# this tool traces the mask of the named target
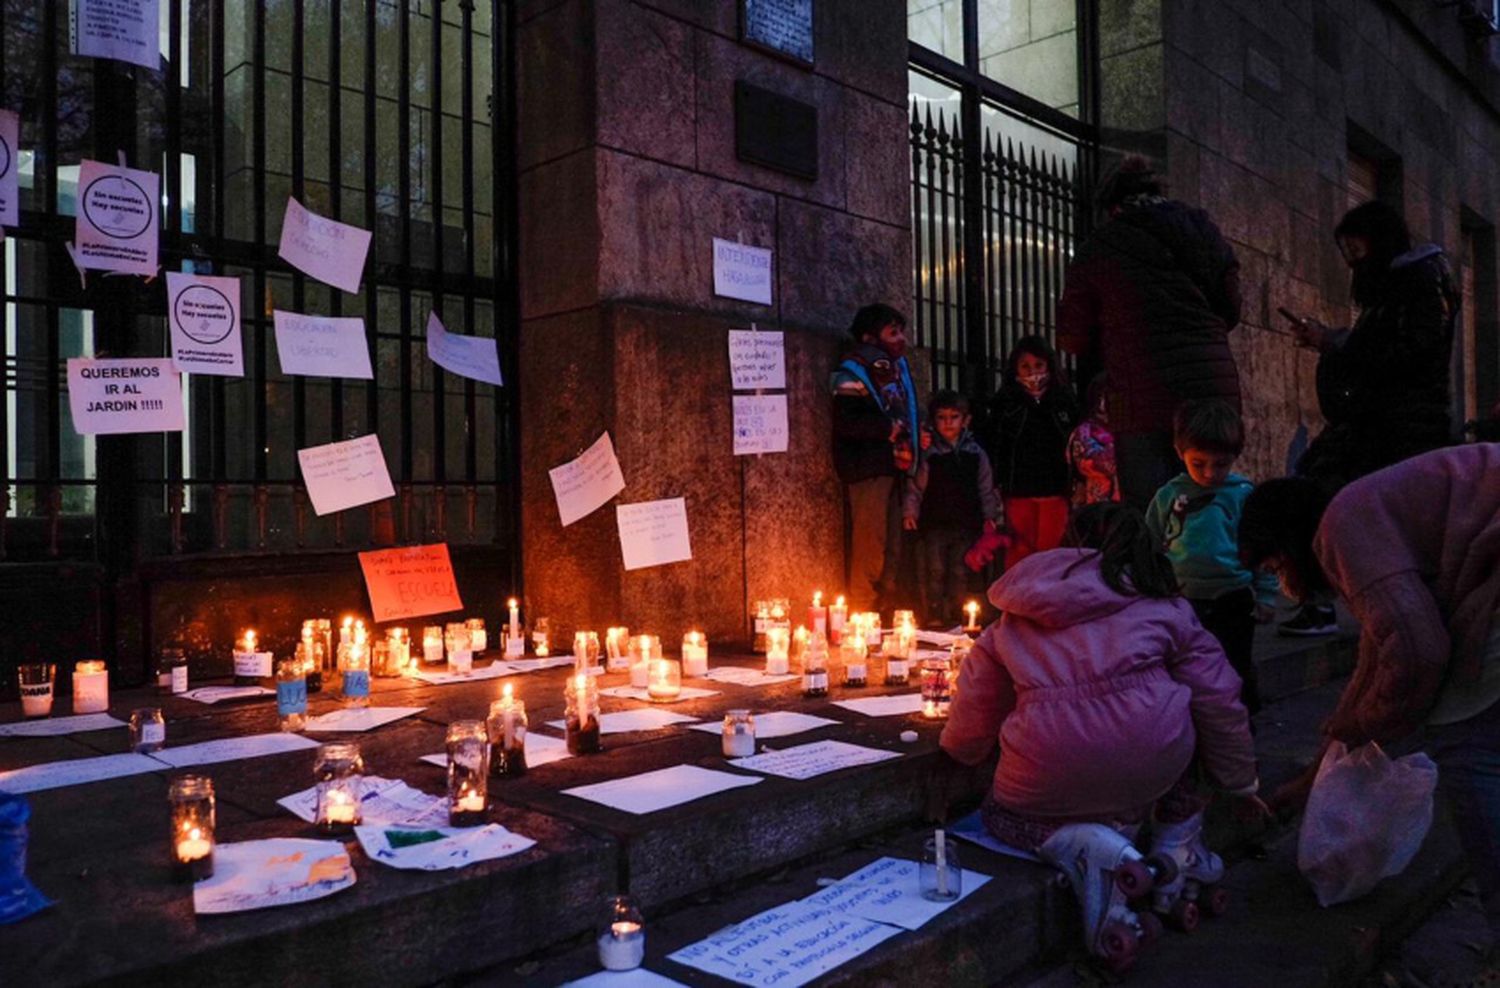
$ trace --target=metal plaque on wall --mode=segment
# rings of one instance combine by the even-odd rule
[[[810,66],[814,61],[813,0],[741,0],[741,34],[742,40]]]
[[[739,160],[768,167],[810,180],[816,180],[818,173],[817,107],[742,81],[735,81],[735,149]]]

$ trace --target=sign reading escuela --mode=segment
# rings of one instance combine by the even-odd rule
[[[446,543],[431,544],[358,553],[371,603],[374,619],[377,623],[462,609],[463,605],[458,592]]]

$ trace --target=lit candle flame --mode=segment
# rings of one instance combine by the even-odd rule
[[[846,604],[844,596],[841,595],[836,597],[835,606],[838,607],[845,607]]]
[[[822,593],[821,591],[816,591],[813,596],[813,607],[817,608],[821,607]]]
[[[507,604],[508,608],[513,610],[518,608],[518,600],[512,597],[508,599]]]
[[[513,698],[513,686],[510,682],[503,685],[502,692],[502,700],[508,704],[512,702]]]

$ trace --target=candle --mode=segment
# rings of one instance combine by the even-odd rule
[[[669,700],[677,698],[681,692],[679,663],[671,660],[657,659],[651,662],[648,688],[648,696],[653,700]]]
[[[978,631],[979,627],[977,621],[980,606],[977,601],[971,600],[963,606],[968,618],[964,630],[968,632]]]
[[[356,807],[349,796],[341,792],[330,793],[329,804],[326,809],[327,822],[331,824],[346,824],[351,825],[355,823]]]
[[[456,807],[459,812],[483,812],[485,808],[485,799],[483,795],[467,789],[457,800]]]
[[[185,864],[207,857],[213,851],[213,844],[205,838],[201,829],[195,827],[190,829],[184,839],[177,842],[176,849],[178,860]]]
[[[867,686],[867,649],[865,640],[858,626],[852,626],[848,634],[844,634],[841,645],[841,654],[845,670],[845,686],[854,688]]]
[[[442,661],[444,656],[444,646],[443,629],[439,626],[425,626],[423,634],[423,661],[430,664]]]
[[[630,686],[637,688],[649,688],[650,680],[651,660],[659,656],[659,643],[654,635],[642,634],[632,641],[631,656],[633,660],[630,666]]]
[[[828,631],[830,643],[840,644],[848,616],[848,609],[844,596],[838,596],[834,604],[829,608],[828,619]]]
[[[352,631],[354,620],[353,616],[345,616],[341,622],[339,642],[341,646],[346,645],[351,643]]]
[[[696,631],[691,631],[684,636],[682,650],[683,674],[696,677],[701,677],[706,675],[708,668],[707,662],[708,654],[706,637],[703,633]]]
[[[940,897],[947,898],[949,894],[949,871],[947,862],[945,833],[944,829],[937,829],[934,836],[937,891]]]
[[[769,675],[786,675],[789,670],[789,655],[790,633],[786,628],[774,628],[767,631],[767,654],[765,672]]]
[[[808,615],[808,623],[813,632],[826,635],[828,631],[828,611],[822,602],[822,592],[818,591],[814,593]]]
[[[108,671],[103,661],[93,660],[77,662],[73,676],[73,709],[75,714],[107,712],[109,704]]]
[[[470,633],[472,651],[483,652],[487,647],[487,631],[482,618],[471,618],[466,623]]]
[[[599,964],[607,970],[616,971],[632,970],[639,967],[644,959],[645,939],[641,924],[637,922],[618,921],[611,924],[609,930],[598,939]]]
[[[502,736],[506,747],[512,747],[515,743],[516,715],[516,702],[513,695],[513,684],[507,683],[503,685],[500,703],[500,709],[502,724]]]
[[[611,627],[607,629],[606,642],[606,671],[611,672],[628,671],[631,665],[628,654],[628,642],[629,638],[628,627]]]
[[[567,750],[574,755],[594,753],[601,750],[599,724],[595,707],[596,699],[591,690],[593,682],[587,673],[573,676],[565,693],[565,721]]]
[[[928,719],[939,719],[940,715],[936,701],[929,699],[923,701],[923,716]]]
[[[509,614],[509,623],[508,638],[513,639],[520,638],[521,634],[520,625],[518,600],[515,598],[510,598],[507,603]]]

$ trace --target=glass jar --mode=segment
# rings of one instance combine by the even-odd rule
[[[857,626],[850,626],[843,632],[841,644],[841,657],[844,669],[844,686],[852,688],[864,688],[868,682],[867,664],[868,660],[866,643],[862,633]]]
[[[158,668],[158,692],[172,695],[185,693],[188,688],[188,665],[185,651],[180,648],[169,648],[161,650]]]
[[[659,636],[643,634],[630,637],[628,641],[628,656],[631,687],[645,689],[649,688],[652,664],[656,660],[662,658],[662,650]]]
[[[347,834],[361,822],[362,777],[364,766],[358,744],[354,742],[331,742],[320,745],[313,770],[317,781],[317,809],[314,823],[320,832],[329,835]]]
[[[446,737],[447,761],[447,788],[450,825],[456,827],[478,826],[485,823],[486,817],[490,743],[485,722],[477,720],[457,720],[449,724]]]
[[[317,622],[313,620],[304,620],[299,643],[295,655],[302,662],[306,689],[309,694],[321,692],[324,664],[322,638],[316,629]]]
[[[247,629],[236,643],[233,655],[234,685],[238,687],[263,686],[273,678],[272,653],[261,650],[255,630]]]
[[[722,734],[723,755],[727,758],[749,757],[755,753],[756,742],[755,723],[749,709],[732,709],[727,711],[723,721]]]
[[[754,604],[753,638],[752,647],[753,652],[761,655],[767,651],[767,642],[766,633],[768,629],[770,614],[770,603],[766,600],[756,600]]]
[[[618,672],[629,672],[631,664],[629,650],[630,635],[628,627],[608,627],[606,634],[606,671],[611,673]]]
[[[622,894],[610,897],[605,903],[597,940],[599,964],[606,970],[615,971],[633,970],[642,964],[645,951],[644,918],[631,896]]]
[[[924,660],[921,665],[921,680],[922,714],[928,719],[940,719],[948,716],[951,701],[949,663],[947,658],[935,658]]]
[[[668,702],[677,699],[681,693],[681,667],[678,661],[660,658],[650,660],[647,690],[649,699],[658,702]]]
[[[538,657],[548,657],[550,653],[551,630],[550,625],[550,619],[546,617],[539,617],[534,619],[532,629],[533,653]]]
[[[73,694],[73,713],[78,714],[107,712],[109,705],[109,673],[105,662],[101,660],[84,660],[76,663],[72,676]]]
[[[370,656],[368,644],[361,641],[348,646],[342,678],[342,689],[345,705],[351,707],[368,707],[370,703]]]
[[[162,710],[156,707],[146,707],[133,710],[129,720],[129,744],[132,751],[142,753],[148,753],[160,750],[164,747],[165,737],[165,723]]]
[[[591,631],[575,631],[573,650],[575,673],[587,673],[591,670],[598,668],[600,657],[600,644],[597,632]]]
[[[528,725],[528,719],[524,701],[514,698],[512,684],[506,683],[503,688],[502,697],[491,703],[486,724],[490,750],[490,773],[498,777],[519,777],[526,773],[525,742]]]
[[[828,648],[826,638],[822,632],[813,631],[808,638],[802,657],[803,681],[803,695],[809,698],[826,697],[829,691]]]
[[[691,677],[705,677],[708,671],[708,645],[705,633],[690,631],[684,635],[681,651],[684,675]]]
[[[442,626],[433,626],[425,626],[423,630],[423,644],[422,661],[429,665],[444,661],[444,635]]]
[[[473,633],[465,623],[454,623],[447,626],[445,637],[445,642],[447,653],[447,668],[449,673],[467,677],[472,673],[474,648]]]
[[[882,652],[885,663],[886,673],[884,681],[886,685],[906,685],[909,681],[909,654],[907,641],[902,634],[893,634],[886,637],[882,646]]]
[[[284,659],[278,663],[276,681],[277,710],[280,721],[280,729],[284,732],[299,732],[305,728],[308,694],[304,661],[300,659]]]
[[[939,902],[953,902],[962,895],[962,870],[954,841],[948,840],[944,831],[940,829],[924,842],[923,857],[919,866],[919,891],[923,898]]]
[[[170,859],[174,878],[178,881],[193,882],[212,877],[214,869],[215,825],[215,801],[212,779],[203,776],[185,775],[171,780],[168,795],[171,818]]]
[[[475,617],[466,620],[465,625],[468,632],[470,644],[470,650],[474,652],[482,652],[486,650],[488,644],[487,639],[487,631],[484,619]]]
[[[893,610],[893,615],[892,626],[894,630],[910,629],[914,630],[916,625],[914,612],[911,610]]]
[[[766,653],[765,674],[770,675],[786,675],[790,668],[790,630],[783,628],[770,628],[766,634]]]
[[[769,612],[767,622],[767,632],[782,629],[790,633],[792,627],[791,618],[792,613],[791,602],[789,598],[772,598],[769,602]]]
[[[572,676],[565,687],[565,722],[567,751],[574,756],[601,752],[598,692],[594,677],[584,674]]]

